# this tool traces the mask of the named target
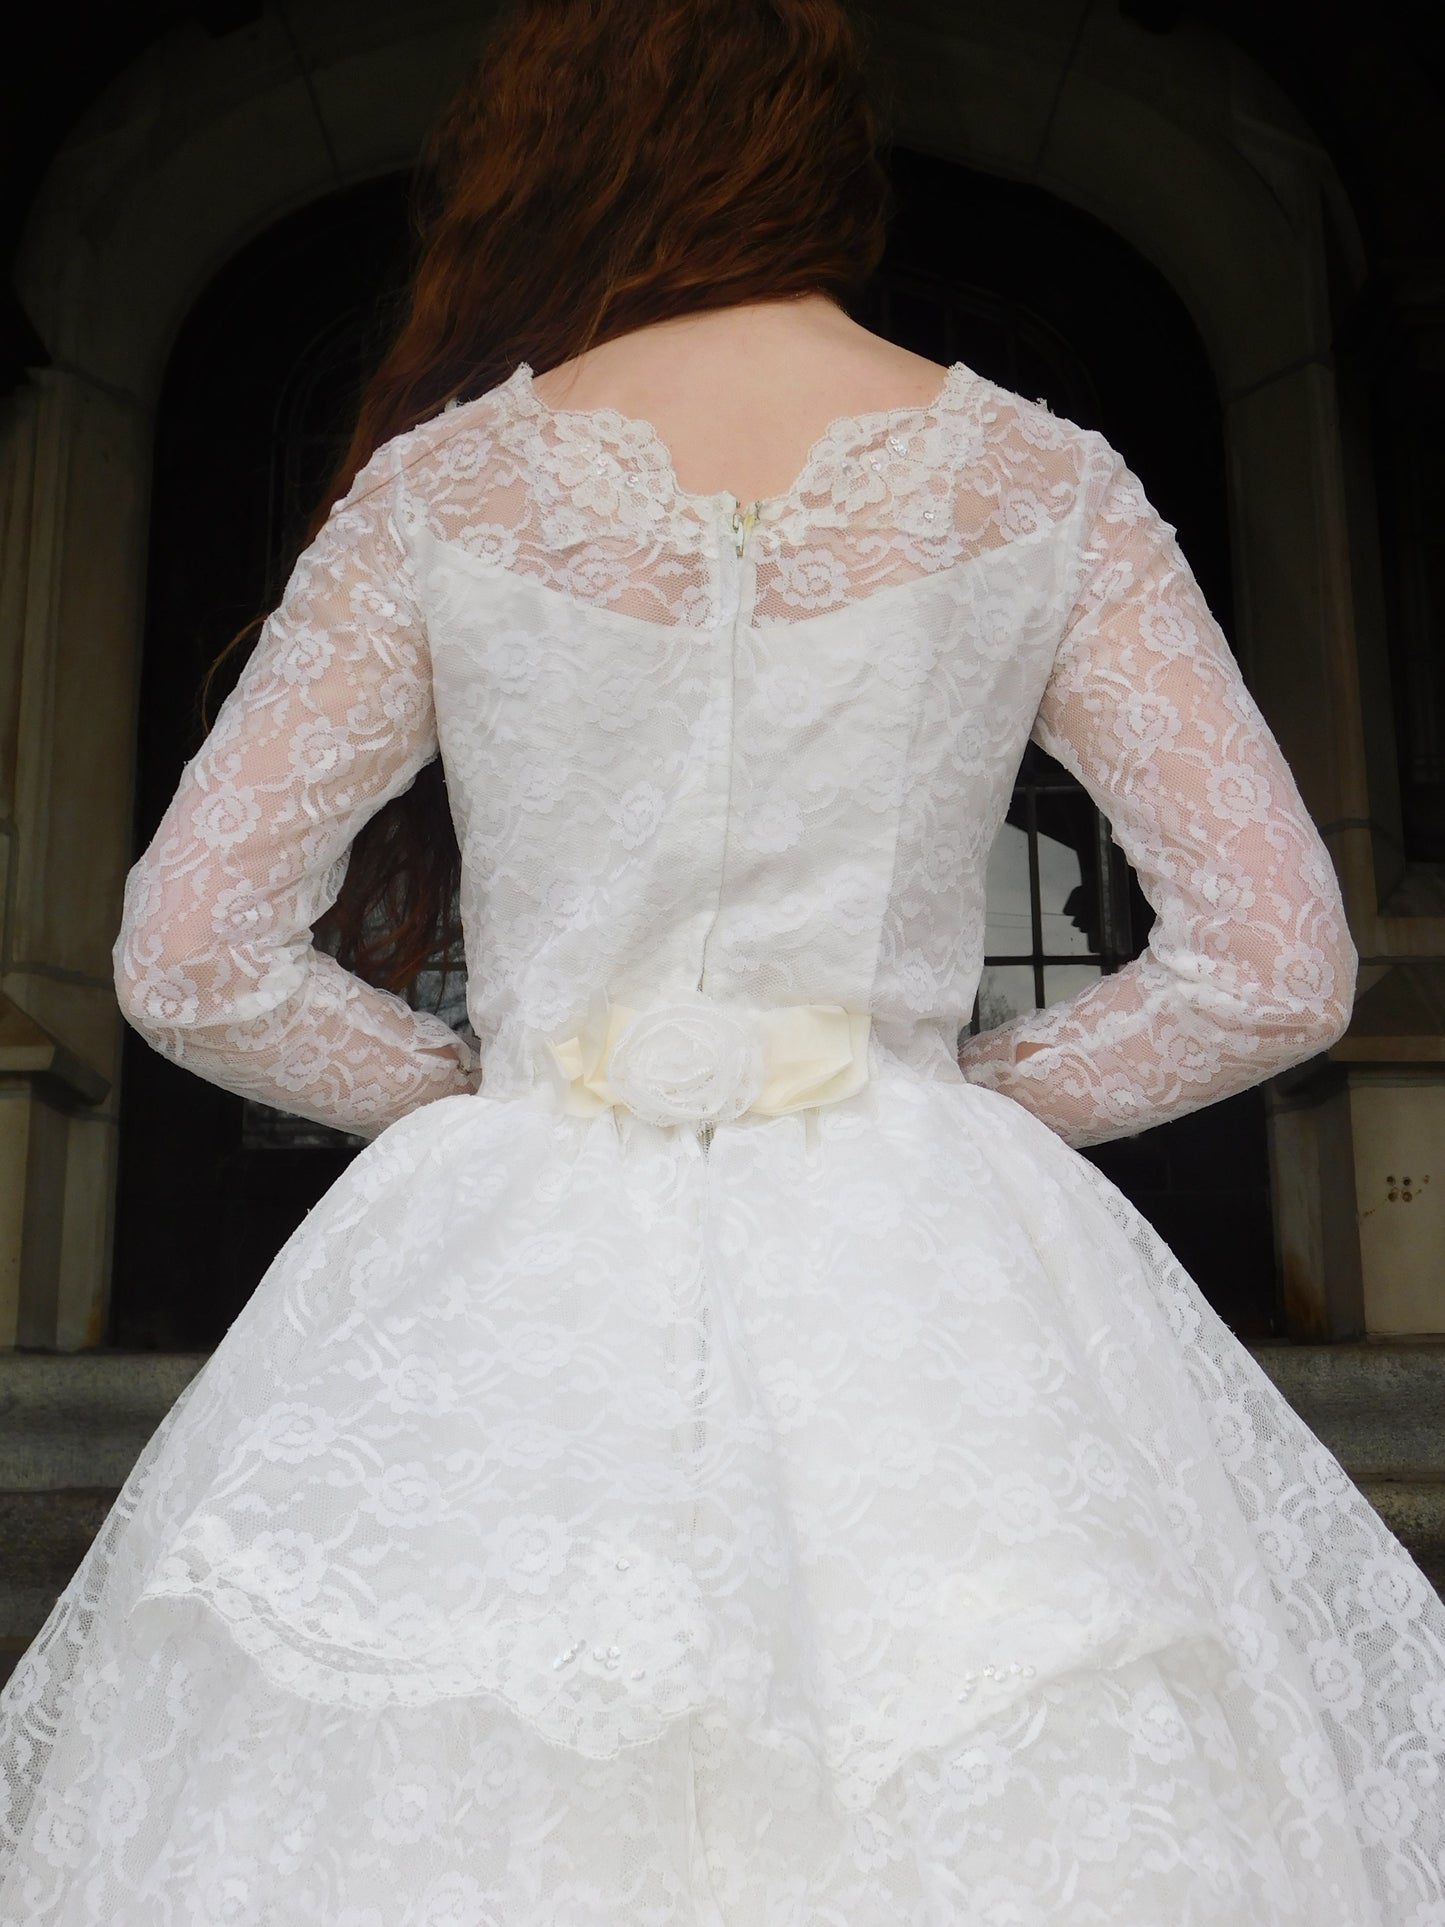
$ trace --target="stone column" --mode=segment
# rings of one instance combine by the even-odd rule
[[[1317,1340],[1445,1333],[1445,963],[1445,923],[1437,916],[1382,915],[1379,899],[1402,875],[1398,770],[1391,726],[1374,506],[1363,455],[1343,430],[1333,369],[1312,361],[1238,396],[1228,408],[1242,661],[1335,859],[1362,964],[1351,1032],[1321,1061],[1274,1083],[1268,1111],[1277,1244],[1291,1336]]]
[[[73,371],[44,371],[10,405],[0,441],[0,499],[4,513],[0,606],[0,790],[7,884],[0,912],[0,1343],[73,1349],[102,1341],[106,1306],[117,1134],[115,1100],[121,1026],[113,995],[110,955],[130,853],[134,694],[139,659],[151,432],[149,414],[133,397]]]

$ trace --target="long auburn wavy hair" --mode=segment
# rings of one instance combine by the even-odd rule
[[[470,400],[507,378],[523,359],[540,373],[620,334],[689,312],[824,291],[849,306],[881,259],[890,205],[880,91],[865,69],[865,30],[844,0],[515,0],[503,13],[420,158],[413,204],[419,251],[399,330],[362,393],[352,438],[306,533],[309,540],[376,448],[457,400]],[[338,900],[316,927],[340,961],[376,985],[404,991],[422,969],[454,961],[460,857],[440,762],[434,761],[358,833]]]

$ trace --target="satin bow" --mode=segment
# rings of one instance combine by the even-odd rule
[[[762,1086],[747,1111],[772,1117],[847,1098],[867,1083],[870,1013],[834,1004],[806,1004],[747,1010],[732,1005],[719,1008],[735,1021],[740,1018],[754,1026],[763,1051]],[[549,1041],[549,1050],[565,1081],[563,1108],[572,1115],[595,1115],[620,1101],[605,1075],[611,1051],[640,1013],[635,1009],[597,997],[578,1032],[562,1041]]]

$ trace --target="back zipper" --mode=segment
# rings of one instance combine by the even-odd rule
[[[742,558],[748,533],[757,522],[757,511],[758,505],[756,501],[745,506],[736,504],[730,518],[735,544],[736,554]]]
[[[734,505],[729,518],[737,557],[741,559],[744,555],[747,536],[758,520],[758,501],[743,505],[734,499]],[[708,1122],[698,1129],[697,1136],[704,1155],[708,1152],[714,1132],[714,1125]],[[704,954],[700,964],[697,988],[703,990],[706,971],[705,953],[707,944],[704,939]],[[736,623],[736,612],[734,612],[734,627]]]

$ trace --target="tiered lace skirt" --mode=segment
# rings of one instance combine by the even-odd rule
[[[0,1921],[7,1927],[1086,1927],[1445,1927],[1445,1607],[1354,1487],[1213,1313],[1156,1235],[1098,1171],[1007,1097],[886,1062],[862,1091],[830,1107],[722,1124],[710,1140],[621,1111],[565,1116],[551,1095],[437,1101],[370,1144],[306,1220],[143,1454],[102,1533],[0,1701]]]

